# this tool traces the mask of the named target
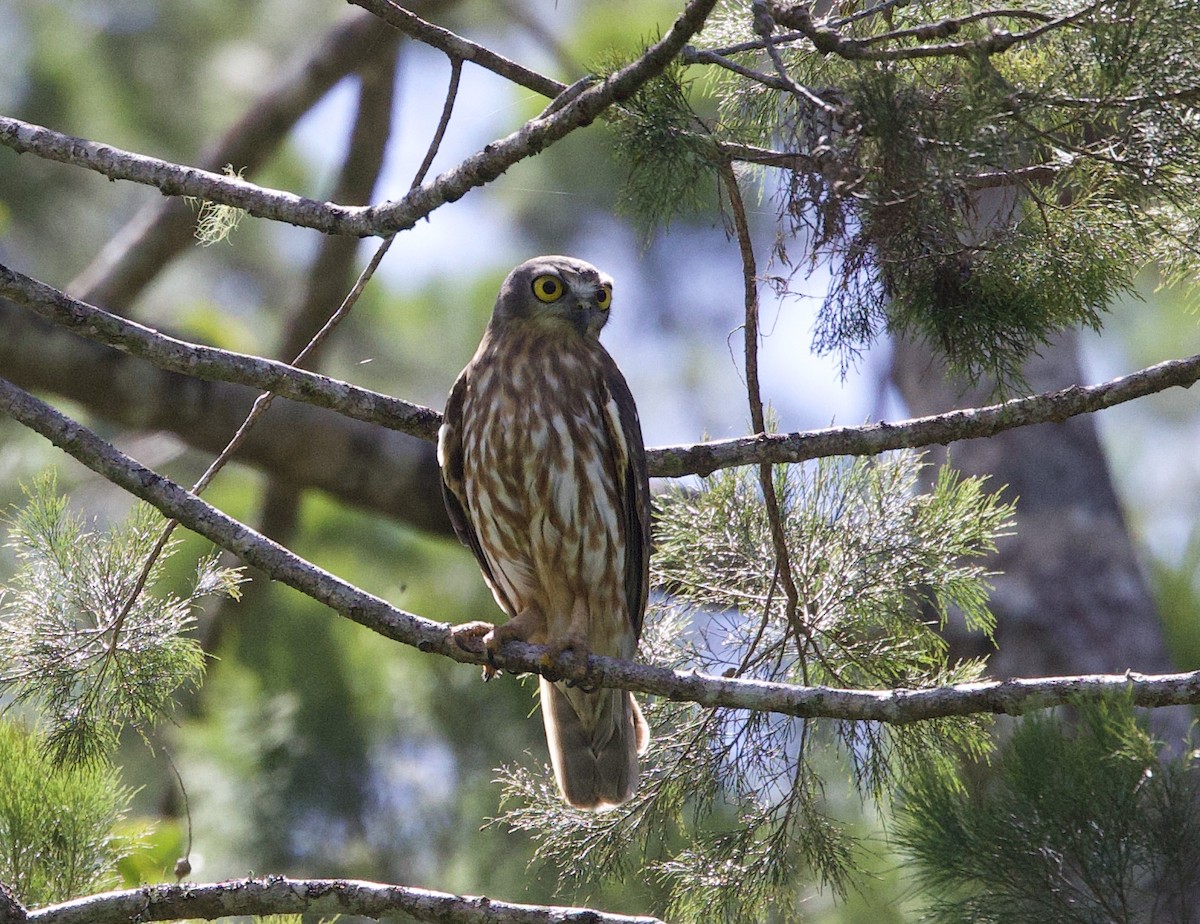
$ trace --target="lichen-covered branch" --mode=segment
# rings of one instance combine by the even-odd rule
[[[411,887],[352,880],[302,880],[275,876],[215,883],[159,885],[93,895],[29,911],[25,920],[30,924],[129,924],[193,919],[210,920],[228,916],[299,915],[309,913],[327,920],[346,914],[379,919],[404,913],[417,920],[445,924],[661,924],[657,918],[611,914],[589,908],[516,904],[478,896],[463,896]]]
[[[109,145],[61,133],[45,127],[0,115],[0,143],[19,153],[31,153],[46,159],[92,170],[114,180],[125,180],[156,187],[165,195],[193,197],[242,209],[255,216],[316,229],[328,233],[342,233],[364,236],[377,232],[366,218],[367,208],[345,206],[298,196],[290,192],[263,187],[234,176],[227,176],[128,151]]]
[[[915,690],[859,690],[795,685],[721,677],[645,665],[594,655],[585,662],[591,681],[704,705],[767,711],[792,716],[907,723],[942,717],[984,713],[1017,714],[1126,691],[1135,705],[1151,707],[1200,703],[1200,672],[1165,675],[1097,675],[970,683]],[[115,449],[86,428],[8,382],[0,378],[0,409],[53,442],[86,466],[272,577],[324,604],[344,616],[390,639],[463,663],[484,664],[484,653],[464,650],[454,640],[448,626],[396,608],[292,553]],[[583,667],[571,653],[548,667],[546,647],[509,641],[497,658],[497,664],[514,673],[576,672]]]

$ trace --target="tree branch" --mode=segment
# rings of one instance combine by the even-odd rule
[[[583,664],[571,652],[552,662],[546,647],[508,641],[496,657],[497,665],[513,673],[538,673],[553,678],[586,668],[594,682],[707,706],[747,709],[808,718],[879,721],[896,724],[981,713],[1016,714],[1126,692],[1136,706],[1151,707],[1200,703],[1200,672],[1162,675],[1095,675],[971,683],[916,690],[864,690],[797,686],[781,683],[722,677],[645,665],[592,654]],[[324,604],[349,619],[388,638],[463,663],[484,664],[484,654],[463,650],[454,640],[448,626],[399,609],[308,562],[115,449],[91,431],[1,378],[0,409],[53,442],[87,467],[276,579]]]
[[[545,76],[439,26],[428,22],[391,0],[349,0],[410,37],[443,52],[453,61],[466,61],[481,67],[516,84],[548,98],[556,97],[567,89],[566,85]]]
[[[228,916],[296,915],[307,913],[326,919],[348,914],[379,919],[403,913],[417,920],[446,924],[662,924],[656,918],[610,914],[588,908],[515,904],[478,896],[462,896],[410,887],[352,880],[303,880],[273,877],[200,884],[156,885],[84,897],[28,912],[28,924],[134,924],[191,919],[213,920]]]
[[[731,162],[726,162],[719,173],[729,201],[735,237],[742,262],[743,278],[745,378],[752,424],[759,432],[766,432],[767,428],[758,367],[758,353],[760,336],[758,287],[759,281],[749,222],[737,177]],[[775,485],[774,467],[767,463],[759,463],[759,482],[770,527],[770,534],[775,557],[775,576],[784,589],[787,624],[796,637],[803,682],[808,683],[807,651],[812,637],[801,615],[801,603],[793,572],[790,552]],[[751,644],[743,657],[742,670],[755,654],[756,644]],[[762,625],[766,625],[771,606],[769,599],[763,608]]]
[[[367,236],[378,231],[366,217],[369,207],[349,207],[299,196],[286,191],[262,187],[242,179],[182,165],[54,131],[45,127],[0,115],[0,143],[19,153],[32,153],[46,159],[95,171],[113,180],[125,180],[156,187],[165,195],[194,197],[242,209],[257,217],[285,222],[326,232]]]
[[[895,449],[914,448],[987,437],[1003,431],[1050,422],[1098,411],[1175,387],[1188,388],[1200,380],[1200,356],[1170,360],[1103,383],[1012,399],[1000,404],[964,409],[900,421],[779,434],[760,434],[702,443],[648,449],[649,472],[658,478],[710,473],[719,469],[757,463],[795,463],[835,455],[872,455]],[[0,298],[6,298],[87,338],[150,361],[158,367],[205,379],[245,384],[433,442],[442,418],[437,411],[274,361],[177,340],[74,299],[57,290],[0,264]]]
[[[358,12],[331,27],[315,46],[281,66],[278,79],[253,101],[222,136],[200,153],[197,166],[216,175],[227,163],[252,174],[271,157],[299,119],[341,79],[357,70],[369,69],[385,57],[396,58],[396,43],[385,24],[365,13]],[[88,266],[66,288],[81,300],[104,306],[128,306],[144,287],[178,252],[194,242],[195,210],[179,198],[148,201],[104,246]],[[354,205],[369,202],[349,199]]]
[[[920,417],[894,423],[883,422],[851,427],[836,427],[784,434],[759,434],[691,445],[650,448],[647,454],[652,474],[661,477],[677,477],[689,474],[708,474],[716,470],[755,462],[794,463],[834,455],[873,455],[890,450],[948,444],[960,440],[984,438],[1006,430],[1051,422],[1060,422],[1078,415],[1094,412],[1174,387],[1188,388],[1200,380],[1200,355],[1167,361],[1097,385],[1080,386],[1014,399],[998,404]]]
[[[530,120],[517,131],[490,144],[449,171],[415,189],[397,201],[378,206],[354,207],[313,200],[280,190],[271,190],[240,179],[176,164],[75,137],[0,115],[0,143],[14,150],[97,171],[112,179],[123,179],[157,187],[165,195],[192,196],[242,209],[253,215],[331,233],[384,236],[409,229],[441,205],[455,201],[471,190],[493,181],[518,162],[535,155],[573,131],[594,121],[606,108],[630,98],[641,86],[660,73],[700,28],[716,0],[691,0],[665,37],[646,50],[637,60],[583,91],[553,113]]]
[[[796,30],[811,42],[820,54],[833,54],[844,59],[881,62],[934,57],[956,56],[968,58],[978,55],[1000,54],[1020,43],[1034,41],[1050,31],[1073,24],[1095,12],[1099,4],[1093,3],[1073,13],[1054,18],[1028,13],[1020,18],[1038,19],[1043,24],[1022,32],[1015,33],[1003,30],[991,30],[985,37],[961,41],[878,49],[870,47],[880,42],[911,38],[926,40],[954,34],[963,26],[989,14],[974,13],[957,20],[948,19],[913,29],[900,30],[866,38],[850,38],[830,26],[816,24],[808,6],[804,4],[784,5],[773,1],[767,4],[775,22]],[[995,11],[996,14],[1016,18],[1012,11]],[[764,36],[764,40],[770,48],[770,39]]]
[[[441,417],[439,412],[276,361],[177,340],[152,329],[74,299],[53,288],[0,264],[0,298],[6,298],[46,319],[87,338],[149,361],[161,368],[206,379],[246,385],[298,401],[333,409],[358,420],[379,424],[428,440],[435,440]]]
[[[62,395],[106,420],[132,430],[172,433],[179,442],[209,455],[219,452],[245,417],[261,389],[172,372],[66,331],[0,298],[0,375],[28,390]],[[299,489],[318,489],[340,502],[406,524],[433,535],[452,536],[439,489],[440,476],[433,444],[402,432],[352,418],[338,411],[280,398],[242,448],[239,460]],[[303,439],[304,452],[297,452],[297,439]]]
[[[633,96],[641,86],[661,73],[683,48],[690,37],[699,31],[717,0],[690,0],[665,36],[649,48],[635,61],[580,92],[559,109],[555,100],[543,115],[531,120],[516,132],[489,145],[454,168],[395,202],[375,209],[371,219],[379,224],[381,230],[397,232],[409,228],[440,205],[458,199],[472,189],[492,181],[521,160],[534,155],[578,128],[589,124],[608,108]],[[571,96],[575,84],[560,93]]]

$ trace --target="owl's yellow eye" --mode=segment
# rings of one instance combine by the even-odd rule
[[[606,283],[599,290],[596,298],[598,307],[603,310],[607,310],[611,304],[612,298],[612,287]]]
[[[542,275],[533,279],[532,290],[536,298],[544,303],[551,303],[559,299],[565,293],[565,287],[560,279],[552,275]]]

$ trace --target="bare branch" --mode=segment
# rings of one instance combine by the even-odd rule
[[[28,390],[60,395],[127,429],[172,434],[181,443],[209,454],[218,453],[248,412],[261,389],[169,371],[96,342],[84,339],[0,298],[0,375]],[[335,410],[280,398],[242,448],[240,460],[297,489],[315,488],[344,504],[401,522],[434,535],[452,535],[438,486],[440,477],[432,443],[402,432],[352,418]],[[153,439],[153,444],[169,451],[168,441]],[[304,442],[304,452],[296,452],[298,434]]]
[[[20,153],[31,152],[45,158],[94,170],[112,179],[123,179],[154,186],[167,195],[190,196],[240,208],[256,216],[332,233],[385,236],[409,229],[441,205],[455,201],[471,190],[493,181],[519,161],[535,155],[577,129],[590,124],[609,107],[630,98],[642,85],[660,73],[702,25],[717,0],[691,0],[665,37],[646,50],[637,60],[579,93],[573,100],[550,114],[530,120],[517,131],[465,159],[458,166],[414,190],[396,202],[370,207],[354,207],[316,201],[283,191],[264,188],[235,177],[227,177],[59,133],[43,127],[0,116],[0,143]]]
[[[790,83],[778,76],[766,74],[740,64],[723,54],[710,50],[698,49],[688,46],[680,57],[683,62],[689,64],[708,64],[715,65],[752,81],[776,90],[790,92],[791,88]]]
[[[449,123],[457,97],[461,76],[462,66],[461,59],[451,58],[451,71],[446,95],[441,116],[424,158],[417,170],[410,188],[415,188],[423,182],[432,163],[437,154]]]
[[[364,236],[377,232],[367,219],[368,207],[348,207],[298,196],[288,192],[259,186],[242,179],[173,163],[65,134],[40,126],[0,115],[0,143],[20,153],[33,153],[46,159],[89,169],[113,179],[126,180],[157,187],[164,195],[194,197],[243,209],[255,216],[312,228],[328,233],[343,233]]]
[[[1200,672],[1163,675],[1097,675],[972,683],[916,690],[861,690],[813,687],[714,676],[650,666],[594,655],[586,659],[586,670],[597,683],[712,706],[757,710],[801,717],[878,721],[901,724],[935,718],[982,713],[1018,714],[1126,691],[1136,706],[1151,707],[1200,703]],[[463,663],[482,664],[486,656],[466,651],[456,644],[448,626],[399,609],[300,558],[115,449],[86,428],[8,382],[0,378],[0,410],[39,433],[97,473],[271,576],[320,602],[353,621],[392,640]],[[553,678],[582,668],[572,652],[553,662],[546,647],[509,641],[496,658],[498,665],[513,673],[539,673]]]
[[[820,174],[831,168],[846,172],[848,166],[829,157],[802,151],[782,151],[738,142],[718,141],[716,146],[723,156],[734,161],[801,172]],[[1070,166],[1070,162],[1040,163],[1002,170],[997,169],[956,177],[967,188],[973,190],[1047,184],[1053,181]],[[856,180],[860,174],[854,173],[848,177]]]
[[[664,37],[649,48],[635,61],[587,88],[560,108],[550,107],[545,114],[528,122],[516,132],[487,146],[480,152],[467,158],[457,166],[394,203],[378,208],[371,217],[383,231],[401,231],[410,227],[441,204],[456,200],[472,189],[494,180],[516,163],[539,152],[576,129],[589,124],[611,106],[629,99],[639,88],[662,72],[679,53],[692,35],[699,31],[717,0],[691,0]],[[569,86],[563,93],[572,93]]]
[[[1007,430],[1066,419],[1110,407],[1175,387],[1189,388],[1200,379],[1199,355],[1184,359],[1170,360],[1097,385],[1081,386],[1010,400],[1004,403],[899,421],[780,434],[762,434],[702,443],[648,449],[648,463],[653,477],[677,477],[761,462],[794,463],[835,455],[873,455],[890,450],[947,444],[959,440],[983,438]],[[9,299],[85,337],[148,360],[159,367],[207,379],[244,384],[433,441],[442,417],[437,411],[277,362],[177,340],[68,297],[52,288],[0,264],[0,297]]]
[[[84,897],[28,912],[28,924],[130,924],[191,919],[213,920],[228,916],[295,915],[309,913],[325,919],[349,914],[379,919],[404,913],[417,920],[447,924],[662,924],[656,918],[610,914],[588,908],[515,904],[478,896],[463,896],[417,888],[352,880],[300,880],[274,876],[260,879],[245,879],[214,883],[163,884]]]
[[[779,79],[793,95],[827,113],[837,113],[837,107],[830,105],[810,89],[799,84],[791,77],[776,46],[773,36],[775,24],[768,4],[763,0],[755,0],[752,6],[755,31],[759,34],[778,75]]]
[[[1032,20],[1042,23],[1055,23],[1055,16],[1038,11],[1017,9],[987,9],[973,12],[959,17],[949,17],[912,27],[863,36],[860,40],[864,45],[907,39],[915,39],[922,41],[945,38],[958,33],[965,25],[999,18]]]
[[[471,62],[516,84],[548,98],[552,98],[565,91],[566,85],[540,74],[441,27],[425,21],[409,10],[389,0],[349,0],[412,38],[444,52],[451,60]]]
[[[1031,13],[1021,17],[1042,21],[1041,25],[1017,33],[1001,30],[990,31],[986,37],[955,42],[924,44],[878,49],[870,46],[881,41],[914,38],[926,40],[954,34],[963,26],[981,18],[981,14],[971,14],[959,20],[945,20],[912,30],[903,30],[868,38],[850,38],[828,25],[817,25],[807,4],[784,5],[777,3],[767,3],[773,20],[803,34],[820,54],[832,54],[848,60],[889,61],[951,56],[968,57],[1003,53],[1017,44],[1031,42],[1052,31],[1073,24],[1095,12],[1100,2],[1095,2],[1069,14],[1054,19]],[[771,43],[769,36],[763,36],[764,42]],[[1004,11],[996,11],[996,15],[1006,15]]]
[[[758,370],[759,326],[758,274],[749,224],[739,184],[732,163],[725,163],[720,174],[728,198],[743,270],[745,373],[752,425],[758,432],[766,432],[767,428]],[[759,463],[759,481],[768,518],[775,557],[775,573],[785,592],[787,622],[798,642],[802,680],[808,681],[806,651],[812,635],[801,619],[799,595],[793,573],[790,553],[775,485],[773,466],[767,463]],[[743,658],[744,666],[755,653],[752,645]],[[764,609],[770,611],[769,601]]]
[[[785,434],[760,434],[693,445],[652,448],[647,451],[652,474],[661,477],[676,477],[688,474],[708,474],[716,470],[754,462],[793,463],[834,455],[873,455],[890,450],[948,444],[960,440],[984,438],[1006,430],[1062,420],[1097,411],[1175,387],[1188,388],[1200,380],[1200,354],[1186,359],[1170,360],[1097,385],[1071,387],[1053,392],[1012,399],[1000,404],[958,410],[891,423],[883,422],[851,427],[837,427]]]
[[[271,157],[296,123],[331,87],[348,74],[371,67],[383,59],[396,57],[396,43],[387,26],[371,15],[359,12],[332,26],[316,45],[281,67],[278,79],[253,101],[223,135],[200,154],[197,166],[216,174],[229,163],[252,174]],[[89,265],[66,288],[81,300],[104,306],[127,305],[175,254],[193,242],[194,210],[179,198],[149,201],[105,245]],[[359,199],[347,199],[349,203],[360,204]]]
[[[357,419],[386,426],[432,441],[442,418],[437,412],[280,362],[180,341],[80,301],[0,264],[0,295],[78,334],[148,360],[160,367],[189,375],[246,385],[300,401],[333,409]]]

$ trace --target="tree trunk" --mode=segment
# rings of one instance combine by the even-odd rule
[[[1017,500],[1016,533],[1002,540],[992,563],[997,571],[991,605],[997,618],[995,645],[954,625],[948,629],[953,658],[989,655],[989,674],[1001,678],[1083,673],[1164,672],[1174,670],[1159,617],[1134,549],[1092,418],[1085,415],[1064,421],[1012,430],[988,439],[959,442],[933,453],[931,461],[940,462],[948,455],[953,466],[968,475],[990,475],[992,488],[1004,487],[1004,497]],[[907,340],[896,342],[891,373],[893,382],[915,416],[989,403],[992,383],[972,387],[947,379],[944,365],[924,346]],[[1081,383],[1077,336],[1069,332],[1027,363],[1024,374],[1030,389],[1039,393]],[[1175,749],[1187,738],[1191,719],[1190,709],[1155,710],[1154,732]]]

